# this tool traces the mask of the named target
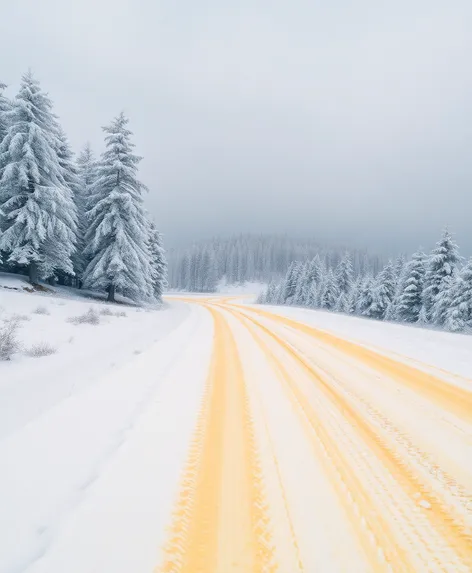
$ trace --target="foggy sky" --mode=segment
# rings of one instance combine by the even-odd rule
[[[233,2],[213,0],[25,0],[2,3],[0,12],[1,80],[11,85],[10,96],[16,91],[21,74],[31,67],[55,102],[55,107],[76,151],[88,140],[98,152],[103,148],[101,127],[122,110],[129,115],[138,153],[144,156],[140,177],[151,189],[146,201],[169,244],[181,244],[200,238],[236,232],[285,232],[332,242],[369,247],[372,251],[392,253],[433,245],[445,223],[454,231],[464,254],[472,254],[472,33],[472,3],[468,0],[240,0]]]

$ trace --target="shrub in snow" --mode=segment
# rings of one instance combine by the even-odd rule
[[[127,316],[126,312],[122,311],[117,311],[115,314],[116,317],[125,317]]]
[[[25,315],[18,314],[14,314],[12,317],[12,320],[20,322],[21,321],[30,321],[31,319],[29,316]]]
[[[20,344],[17,335],[19,324],[18,320],[12,319],[6,321],[4,325],[0,330],[0,360],[10,360],[14,353],[18,352],[20,348]]]
[[[94,309],[90,308],[87,312],[81,315],[74,317],[70,318],[69,321],[70,322],[77,325],[80,324],[87,324],[96,325],[100,323],[100,318],[98,314]]]
[[[100,310],[100,315],[107,316],[112,316],[115,314],[107,307],[104,308]]]
[[[45,342],[40,343],[36,344],[26,350],[25,354],[31,357],[42,357],[50,355],[56,353],[56,348]]]
[[[44,315],[49,315],[50,313],[47,307],[43,306],[39,306],[33,311],[35,314]]]

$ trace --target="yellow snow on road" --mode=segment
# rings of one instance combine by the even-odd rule
[[[352,572],[472,572],[472,381],[455,379],[448,373],[377,351],[261,309],[239,305],[236,298],[187,299],[208,309],[214,320],[214,348],[207,383],[165,545],[155,573],[279,573]]]

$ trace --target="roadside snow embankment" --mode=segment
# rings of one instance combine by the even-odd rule
[[[428,365],[461,376],[472,379],[472,336],[439,331],[407,325],[373,320],[324,311],[278,306],[247,305],[251,308],[265,310],[303,323],[364,345],[394,357],[399,354],[402,359],[410,359],[417,365]]]

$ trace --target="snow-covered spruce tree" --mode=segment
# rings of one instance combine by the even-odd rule
[[[235,284],[238,282],[239,274],[239,256],[240,252],[237,247],[238,246],[233,246],[230,253],[229,257],[228,266],[228,272],[227,279],[229,284]]]
[[[404,272],[404,278],[402,282],[401,288],[397,294],[397,298],[396,318],[401,321],[410,322],[418,322],[420,313],[423,305],[423,294],[425,271],[426,255],[420,250],[413,254],[412,259],[406,264]]]
[[[352,262],[350,254],[347,251],[343,256],[336,269],[335,274],[338,285],[339,292],[347,295],[352,287],[353,277],[353,271]]]
[[[357,311],[357,306],[360,296],[361,289],[362,285],[362,279],[359,277],[354,280],[351,289],[347,295],[346,299],[346,303],[345,310],[346,308],[346,313],[351,314],[355,314]]]
[[[188,289],[190,292],[194,292],[198,291],[199,285],[198,287],[199,282],[198,278],[199,260],[199,254],[196,249],[193,249],[189,257],[188,285]]]
[[[454,291],[458,274],[456,271],[453,275],[447,276],[443,280],[441,288],[436,298],[436,300],[431,313],[431,322],[436,325],[443,327],[448,317],[448,313],[453,304],[454,295]]]
[[[445,285],[445,281],[446,277],[452,277],[456,272],[461,260],[457,244],[453,240],[451,235],[447,229],[445,229],[440,240],[428,259],[426,266],[424,293],[423,301],[428,321],[434,322],[439,325],[443,324],[446,317],[434,311],[434,307]],[[435,319],[432,318],[435,314]]]
[[[395,289],[393,298],[391,302],[388,306],[387,310],[385,314],[385,320],[394,321],[398,320],[397,313],[398,310],[399,296],[404,287],[405,275],[406,258],[404,254],[400,254],[395,260],[393,264],[394,268],[394,272],[393,277],[394,277]]]
[[[447,311],[447,316],[445,325],[449,330],[457,332],[463,331],[472,332],[472,258],[470,258],[467,263],[460,272],[457,277],[453,287],[450,305]]]
[[[7,133],[8,126],[9,120],[8,112],[11,111],[11,107],[12,105],[10,101],[3,93],[7,86],[4,83],[0,82],[0,143],[2,142]]]
[[[216,265],[213,252],[209,249],[206,249],[202,254],[200,264],[199,272],[201,277],[200,282],[200,286],[199,290],[202,292],[216,292],[217,288],[217,282]]]
[[[373,300],[374,279],[371,275],[367,274],[363,279],[359,289],[359,297],[356,304],[357,314],[364,316],[370,317]]]
[[[180,279],[179,288],[182,290],[190,290],[189,286],[190,282],[190,255],[187,251],[183,257],[181,266],[180,271]]]
[[[340,292],[336,303],[334,309],[335,312],[343,313],[347,313],[348,303],[347,296],[344,292]]]
[[[132,133],[127,127],[128,120],[122,112],[114,119],[110,125],[103,128],[106,134],[106,149],[97,168],[97,180],[93,186],[90,201],[93,206],[87,213],[89,224],[86,236],[85,256],[89,258],[89,262],[84,272],[83,285],[88,288],[104,290],[108,293],[108,301],[114,301],[117,292],[137,301],[153,298],[153,281],[148,242],[148,223],[143,205],[142,193],[146,188],[137,178],[138,165],[141,159],[133,153],[134,144],[130,140]]]
[[[397,287],[399,287],[404,277],[405,273],[405,269],[407,262],[406,256],[402,253],[395,259],[394,266],[394,276],[396,283]]]
[[[328,310],[333,310],[335,309],[339,299],[340,293],[336,277],[331,269],[326,274],[322,289],[320,303],[321,308],[324,308]]]
[[[167,263],[161,234],[157,229],[154,223],[150,220],[148,229],[149,237],[148,241],[150,254],[150,261],[152,281],[152,287],[154,298],[161,303],[163,292],[167,285]]]
[[[85,232],[86,228],[85,217],[85,206],[81,194],[81,188],[77,165],[75,161],[75,157],[66,134],[59,124],[57,127],[57,153],[59,162],[64,180],[69,189],[75,205],[77,218],[76,233],[76,248],[72,258],[76,285],[80,287],[83,272],[85,267],[83,254],[85,242]]]
[[[395,272],[393,262],[389,261],[376,278],[375,281],[372,293],[372,304],[369,312],[369,316],[381,320],[386,318],[387,311],[393,300],[395,294],[396,282],[394,274]]]
[[[308,279],[307,277],[308,273],[308,269],[309,263],[305,262],[300,264],[300,266],[297,278],[297,282],[294,296],[293,300],[293,304],[300,306],[303,306],[305,303],[306,295],[307,295],[306,291]]]
[[[271,281],[268,286],[265,292],[264,300],[266,304],[278,304],[278,293],[277,289],[278,285],[273,281]]]
[[[291,304],[296,292],[297,283],[300,264],[298,261],[293,261],[290,265],[287,271],[284,282],[284,289],[283,300],[284,304]]]
[[[75,190],[74,200],[76,205],[78,218],[77,241],[77,252],[74,258],[74,263],[79,283],[81,287],[83,273],[89,261],[85,256],[85,239],[88,226],[87,212],[93,207],[90,201],[93,187],[97,179],[97,162],[89,143],[87,143],[77,157],[77,168],[78,184]]]
[[[2,161],[0,173],[0,208],[4,213],[4,232],[0,240],[0,250],[7,252],[8,262],[28,268],[30,282],[53,277],[59,272],[72,275],[73,269],[71,258],[75,249],[76,211],[70,190],[64,179],[57,153],[58,144],[56,131],[57,121],[52,112],[52,101],[41,89],[39,83],[30,72],[23,76],[20,89],[7,116],[8,130],[0,146]]]
[[[269,288],[269,284],[268,286],[260,291],[256,299],[256,303],[259,304],[266,304],[267,302],[267,296]]]
[[[319,255],[317,255],[310,261],[307,272],[307,282],[305,296],[305,304],[310,307],[315,308],[318,304],[318,291],[322,281],[324,273],[324,269]]]
[[[6,84],[0,82],[0,145],[3,140],[7,132],[8,120],[7,112],[11,111],[11,102],[3,95],[3,91],[7,88]],[[3,226],[2,217],[3,213],[0,209],[0,237],[1,237]],[[0,154],[0,174],[2,167],[2,157]],[[0,252],[0,264],[2,264],[2,260],[1,251]]]

